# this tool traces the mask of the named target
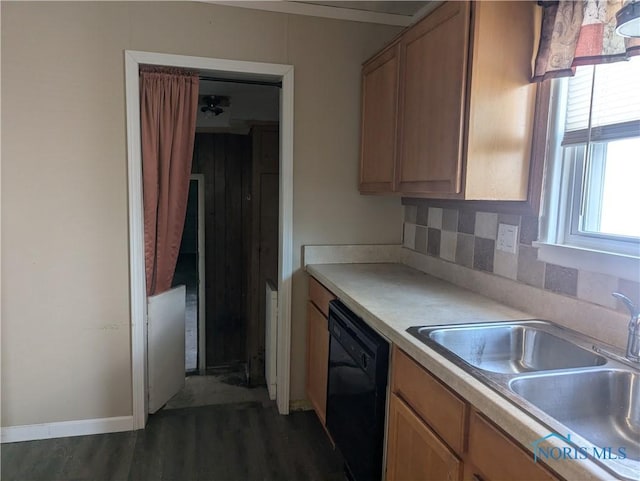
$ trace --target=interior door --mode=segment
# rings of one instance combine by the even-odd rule
[[[166,402],[185,386],[185,327],[186,287],[182,285],[160,294],[148,297],[148,351],[149,413],[156,413]]]

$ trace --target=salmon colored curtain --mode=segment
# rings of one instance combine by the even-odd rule
[[[175,270],[184,224],[195,135],[195,129],[198,101],[199,76],[197,72],[171,68],[141,66],[140,71],[140,97],[142,140],[143,198],[144,212],[146,281],[148,295],[158,294],[170,289]]]
[[[615,32],[616,22],[616,13],[624,6],[624,0],[561,0],[540,2],[544,7],[540,43],[535,64],[535,69],[532,81],[538,82],[551,78],[573,76],[576,66],[597,64],[625,60],[634,55],[640,55],[640,39],[622,37]]]

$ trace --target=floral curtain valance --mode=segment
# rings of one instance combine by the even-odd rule
[[[561,0],[557,2],[542,2],[544,9],[540,43],[535,65],[535,69],[532,81],[537,82],[551,78],[573,75],[576,66],[624,60],[631,56],[640,54],[640,38],[624,38],[615,32],[616,24],[616,13],[624,6],[624,0]]]

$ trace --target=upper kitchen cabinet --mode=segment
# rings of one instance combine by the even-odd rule
[[[465,91],[470,13],[469,2],[447,2],[406,32],[401,39],[401,81],[399,98],[397,184],[396,189],[403,194],[433,193],[456,194],[461,190],[461,165]]]
[[[473,7],[474,24],[472,50],[472,67],[469,71],[470,81],[470,97],[467,125],[466,174],[465,199],[476,200],[505,200],[524,201],[527,197],[537,85],[530,82],[532,55],[535,49],[539,8],[533,1],[474,2]]]
[[[536,40],[538,8],[534,2],[447,2],[402,34],[396,44],[363,66],[363,87],[367,82],[368,74],[378,66],[382,57],[392,50],[399,61],[387,66],[389,79],[393,68],[398,68],[398,86],[391,82],[384,92],[363,88],[363,125],[361,171],[361,193],[394,192],[405,196],[450,199],[522,201],[527,199],[536,90],[536,84],[530,84],[531,58]],[[390,102],[397,97],[397,108],[386,104],[384,115],[378,101]],[[366,179],[379,181],[372,189]],[[376,118],[369,105],[377,105]],[[388,177],[393,171],[396,175],[392,184]],[[395,139],[395,147],[392,151],[388,144]],[[390,121],[390,112],[397,115]]]
[[[362,110],[361,143],[360,188],[361,193],[371,193],[392,192],[395,178],[395,158],[397,114],[399,78],[399,44],[395,43],[387,48],[363,66],[362,77]]]

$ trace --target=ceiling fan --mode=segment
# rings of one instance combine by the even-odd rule
[[[228,96],[208,95],[202,97],[201,102],[201,106],[200,110],[204,113],[213,113],[216,117],[224,112],[224,110],[222,107],[230,107],[230,99]]]

